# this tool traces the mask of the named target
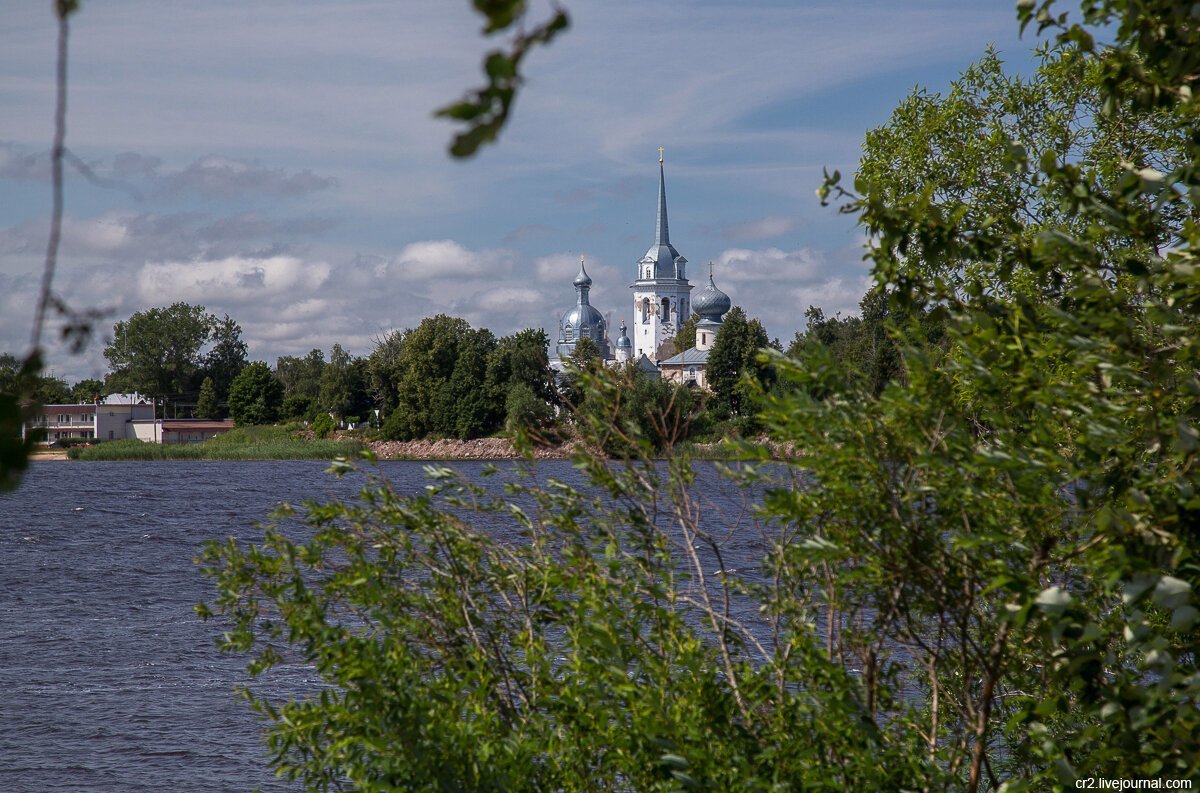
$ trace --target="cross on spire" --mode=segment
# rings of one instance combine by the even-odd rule
[[[663,163],[663,154],[664,148],[660,145],[658,148],[659,155],[659,160],[660,164]]]

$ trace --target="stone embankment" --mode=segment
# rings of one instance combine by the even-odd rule
[[[444,460],[500,460],[517,459],[521,457],[507,438],[492,438],[461,440],[451,439],[408,441],[375,441],[367,444],[379,459]],[[576,441],[569,441],[558,445],[538,447],[533,455],[538,459],[569,459],[578,447]],[[792,445],[769,441],[765,437],[757,440],[757,444],[766,448],[773,459],[779,460],[794,459],[800,456]],[[722,444],[694,444],[689,451],[696,459],[725,459],[731,456],[729,452],[722,449]]]
[[[471,440],[459,440],[451,439],[408,441],[373,441],[368,445],[379,459],[452,460],[494,460],[517,459],[521,456],[514,448],[510,440],[503,438],[484,438]],[[564,459],[569,457],[573,449],[571,443],[558,446],[540,447],[534,452],[537,459]]]

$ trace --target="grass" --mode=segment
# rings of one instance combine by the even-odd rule
[[[355,456],[365,447],[357,441],[311,440],[296,434],[284,427],[272,426],[253,426],[236,428],[209,441],[191,444],[164,444],[148,443],[133,439],[105,442],[89,447],[75,447],[68,451],[69,459],[88,461],[169,460],[286,460],[315,459],[327,460],[342,456]]]

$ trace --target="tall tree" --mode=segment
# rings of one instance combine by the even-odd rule
[[[223,417],[215,386],[211,377],[206,377],[200,387],[196,410],[196,415],[201,418],[208,419],[218,419]]]
[[[263,362],[252,362],[243,369],[231,384],[229,398],[229,413],[238,425],[256,425],[273,423],[279,419],[283,398],[283,387],[275,377],[268,365]]]
[[[548,349],[549,339],[542,329],[527,329],[499,339],[495,347],[488,355],[486,379],[488,389],[497,405],[504,405],[508,392],[518,384],[525,386],[538,398],[548,403],[552,402],[555,396],[553,371],[549,367]]]
[[[770,369],[758,362],[759,351],[769,346],[770,340],[766,330],[757,319],[749,319],[740,307],[734,306],[725,316],[709,354],[706,369],[706,380],[714,396],[713,407],[728,416],[748,416],[756,410],[752,387],[742,377],[747,377],[760,388],[769,384],[771,377]]]
[[[247,346],[241,337],[242,330],[239,324],[227,314],[221,319],[213,321],[211,336],[212,346],[204,357],[202,369],[205,377],[211,378],[217,402],[223,402],[227,399],[229,386],[247,363]]]
[[[943,213],[961,229],[1009,240],[1008,248],[993,250],[969,246],[910,244],[905,265],[895,276],[939,280],[962,289],[970,282],[994,292],[1030,289],[1038,279],[1019,252],[1045,230],[1095,237],[1088,242],[1110,253],[1134,242],[1136,238],[1111,225],[1097,227],[1077,211],[1064,183],[1049,177],[1038,165],[1054,157],[1085,174],[1093,189],[1110,192],[1133,170],[1167,171],[1186,159],[1193,123],[1184,113],[1156,110],[1134,114],[1107,112],[1104,88],[1107,67],[1103,58],[1089,58],[1069,45],[1041,49],[1038,68],[1030,78],[1006,73],[998,55],[991,50],[962,74],[944,95],[917,88],[895,111],[887,124],[868,132],[856,182],[869,193],[876,207],[910,208],[931,216]],[[1159,252],[1177,240],[1187,213],[1172,203],[1161,207],[1154,237],[1139,239],[1140,255]],[[867,215],[867,223],[888,220],[881,212]]]
[[[364,369],[362,361],[353,357],[336,342],[330,352],[330,359],[321,373],[320,388],[317,402],[321,411],[330,412],[340,420],[350,416],[359,416],[366,407],[366,395],[363,377]]]
[[[388,416],[396,406],[398,385],[400,377],[400,354],[405,334],[400,331],[391,331],[385,337],[375,339],[375,346],[367,360],[367,387],[369,395],[384,417]]]
[[[104,354],[112,369],[109,379],[109,387],[127,391],[136,391],[149,395],[177,398],[196,393],[190,389],[194,376],[202,364],[201,350],[211,337],[216,319],[202,307],[178,302],[168,307],[148,309],[114,325],[113,340],[105,347]]]
[[[397,396],[397,406],[385,423],[385,434],[391,438],[412,439],[430,435],[469,437],[490,430],[491,423],[502,420],[502,408],[493,407],[484,388],[488,355],[496,345],[495,337],[485,329],[474,330],[464,319],[439,315],[423,320],[418,327],[404,333],[395,365]]]
[[[276,376],[283,385],[285,397],[301,396],[306,397],[315,404],[320,394],[321,380],[326,364],[324,352],[315,348],[303,357],[282,356],[277,359],[275,371]]]

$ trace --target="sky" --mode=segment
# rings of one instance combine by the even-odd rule
[[[853,174],[866,130],[885,124],[895,106],[918,85],[941,92],[991,44],[1021,71],[1036,41],[1018,38],[1013,3],[978,0],[762,0],[564,0],[572,28],[526,59],[526,82],[499,143],[462,162],[445,153],[456,128],[432,113],[481,83],[479,61],[493,46],[467,0],[109,0],[85,0],[71,23],[67,146],[96,176],[67,171],[63,242],[54,287],[72,308],[104,311],[88,348],[72,355],[50,330],[47,368],[69,382],[105,374],[103,347],[115,322],[147,308],[185,301],[237,320],[254,361],[339,345],[365,356],[387,332],[415,327],[425,317],[446,312],[501,335],[540,326],[555,340],[558,317],[572,305],[580,255],[594,281],[590,301],[616,324],[632,321],[635,265],[654,239],[659,146],[663,146],[671,241],[689,261],[692,285],[703,287],[711,261],[716,284],[786,345],[803,325],[806,307],[852,315],[869,282],[862,230],[814,196],[825,168]],[[49,149],[53,131],[56,29],[50,1],[6,3],[0,21],[0,352],[26,352],[45,255],[51,205]],[[531,20],[547,15],[550,5],[530,0]]]

